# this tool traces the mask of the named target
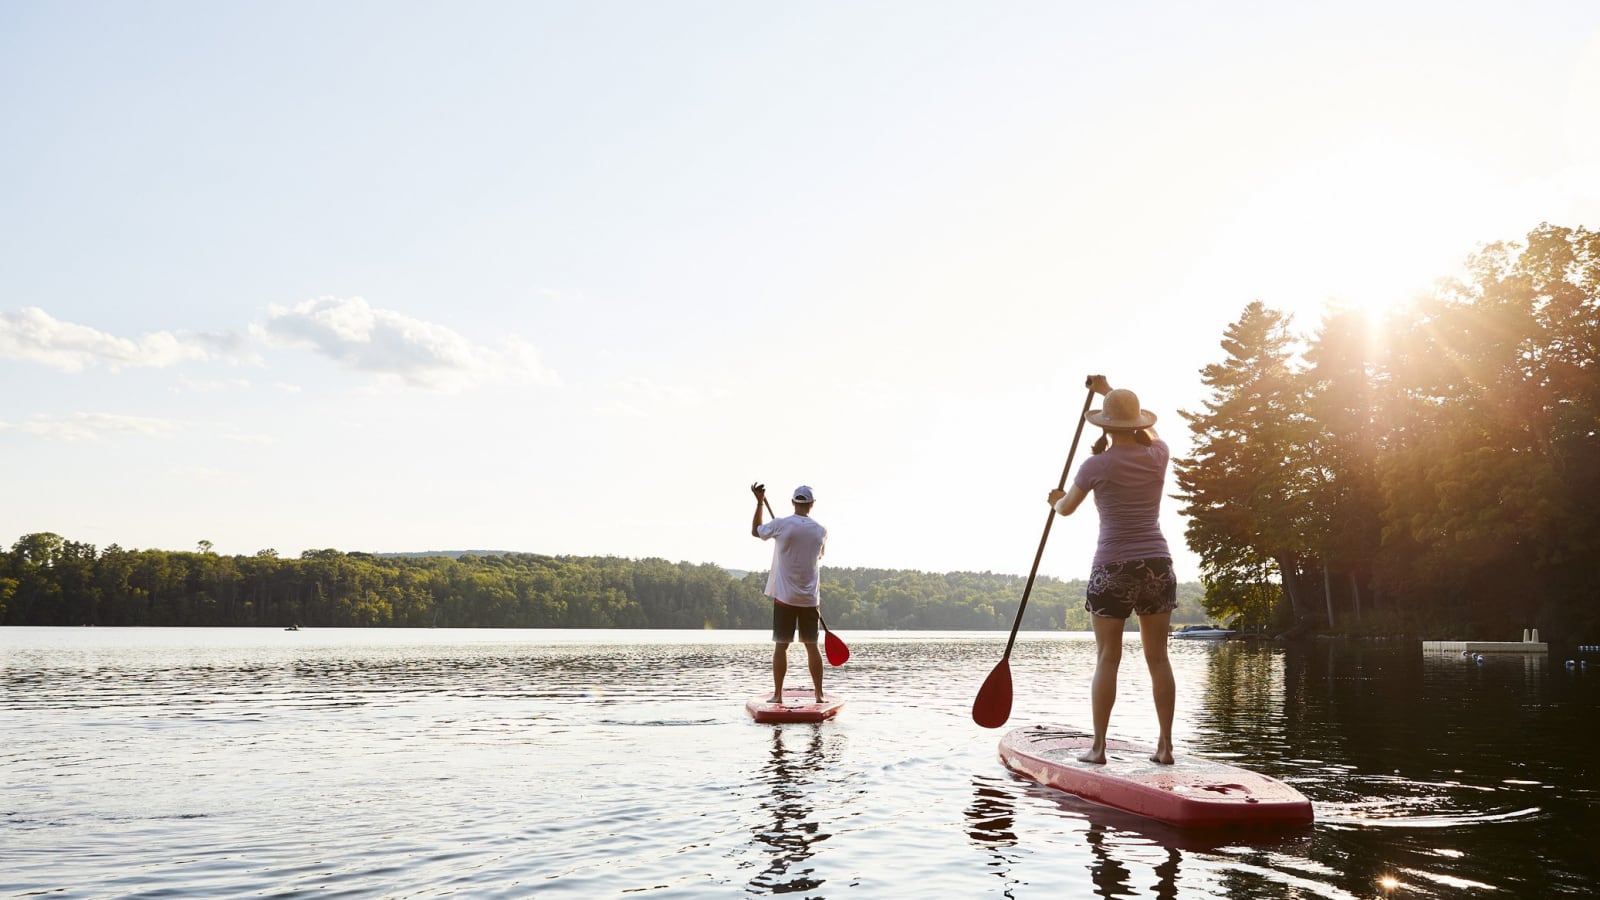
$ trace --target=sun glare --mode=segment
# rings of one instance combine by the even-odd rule
[[[1462,164],[1411,147],[1390,143],[1367,143],[1330,152],[1261,177],[1256,192],[1241,202],[1231,223],[1221,227],[1206,266],[1210,288],[1224,288],[1243,302],[1253,298],[1294,315],[1299,330],[1314,329],[1329,308],[1336,305],[1363,311],[1376,324],[1391,310],[1406,304],[1439,279],[1456,273],[1465,257],[1486,241],[1520,237],[1488,229],[1499,217],[1493,214],[1492,191],[1464,189],[1475,182],[1474,173]]]

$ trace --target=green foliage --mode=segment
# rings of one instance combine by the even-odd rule
[[[1177,463],[1190,545],[1201,557],[1209,611],[1264,621],[1279,601],[1266,587],[1275,576],[1300,625],[1313,621],[1361,634],[1378,624],[1464,638],[1514,636],[1531,624],[1551,634],[1593,639],[1600,630],[1600,568],[1600,361],[1600,232],[1546,225],[1528,234],[1526,247],[1494,243],[1469,259],[1466,279],[1443,282],[1430,294],[1376,324],[1349,310],[1335,310],[1297,358],[1282,315],[1253,302],[1223,340],[1224,361],[1201,372],[1212,393],[1200,412],[1184,413],[1195,436],[1195,456]]]
[[[1202,382],[1212,391],[1201,413],[1181,412],[1194,436],[1193,457],[1176,461],[1179,497],[1187,502],[1181,511],[1190,519],[1185,533],[1189,546],[1200,556],[1212,610],[1259,621],[1267,611],[1256,608],[1264,596],[1257,588],[1269,566],[1275,567],[1291,604],[1299,615],[1307,603],[1303,586],[1316,520],[1310,498],[1313,487],[1321,477],[1306,412],[1306,382],[1294,364],[1287,317],[1254,301],[1227,331],[1222,344],[1227,359],[1202,370]]]
[[[384,556],[319,548],[285,560],[272,553],[227,557],[210,552],[130,551],[113,544],[101,552],[50,533],[26,535],[0,556],[0,625],[46,625],[522,627],[763,629],[771,624],[771,601],[763,596],[766,572],[734,574],[714,565],[661,560],[524,554]],[[1026,580],[1018,576],[962,572],[935,574],[916,571],[824,568],[822,587],[828,624],[839,629],[1001,630],[1010,628]],[[1023,626],[1031,630],[1085,630],[1090,626],[1083,606],[1085,582],[1038,578],[1031,594]],[[1203,621],[1199,584],[1184,584],[1175,621]]]

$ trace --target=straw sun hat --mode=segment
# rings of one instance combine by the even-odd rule
[[[1110,431],[1133,431],[1150,427],[1158,420],[1154,413],[1141,409],[1139,399],[1133,391],[1125,389],[1115,389],[1108,392],[1105,396],[1102,409],[1090,411],[1084,416],[1088,422]]]

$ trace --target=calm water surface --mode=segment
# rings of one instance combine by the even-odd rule
[[[757,726],[744,715],[742,699],[767,687],[769,648],[762,633],[478,630],[29,629],[0,629],[0,879],[1,896],[205,898],[307,894],[365,897],[747,897],[1595,897],[1600,879],[1600,656],[1471,660],[1424,656],[1417,645],[1320,643],[1291,647],[1175,642],[1179,752],[1228,759],[1291,782],[1315,802],[1318,824],[1291,835],[1192,835],[1105,809],[1011,776],[994,757],[999,734],[971,723],[970,703],[1004,647],[1004,634],[846,633],[854,656],[828,682],[848,703],[838,719],[821,725]],[[1016,698],[1011,724],[1088,724],[1089,635],[1022,635],[1011,662]],[[1113,735],[1150,742],[1156,730],[1135,635],[1129,635]]]

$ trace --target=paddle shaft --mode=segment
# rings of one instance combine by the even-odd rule
[[[1057,514],[1053,506],[1048,515],[1014,622],[1002,659],[1007,660],[1012,650],[1023,619],[1023,614],[1036,578],[1037,572],[1052,526]],[[1087,393],[1067,458],[1057,489],[1064,490],[1070,474],[1071,466],[1082,435],[1086,415],[1093,401],[1094,392],[1091,387]]]

